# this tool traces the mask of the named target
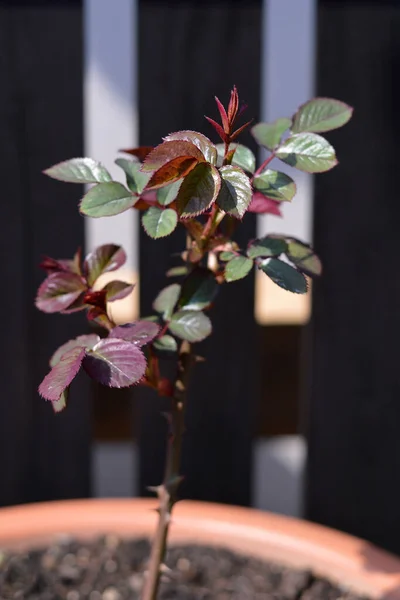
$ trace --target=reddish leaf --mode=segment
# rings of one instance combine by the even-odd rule
[[[273,214],[278,216],[282,216],[280,208],[281,203],[265,196],[259,192],[255,192],[253,195],[252,200],[248,208],[248,212],[263,214]]]
[[[227,143],[229,139],[228,135],[224,132],[223,128],[215,121],[209,117],[205,116],[209,123],[213,126],[217,133],[223,141]]]
[[[168,162],[155,172],[153,174],[146,187],[146,189],[156,189],[176,181],[185,176],[198,164],[198,160],[189,156],[180,156]]]
[[[53,313],[63,311],[73,304],[86,288],[86,286],[81,277],[71,272],[53,272],[43,282],[39,288],[35,303],[37,307],[44,312],[49,313]]]
[[[199,162],[204,162],[204,157],[202,153],[193,143],[184,141],[167,141],[157,146],[146,158],[141,169],[144,172],[150,172],[158,170],[165,164],[179,157],[191,157],[195,159]]]
[[[230,140],[232,141],[238,137],[253,121],[253,119],[250,120],[240,127],[231,135]]]
[[[218,98],[218,97],[215,96],[215,100],[221,117],[222,127],[223,125],[223,131],[227,134],[229,134],[230,127],[229,126],[229,119],[225,109],[223,105]]]
[[[150,342],[158,335],[160,328],[158,324],[150,321],[143,320],[141,321],[137,321],[133,323],[123,325],[113,328],[110,332],[110,337],[122,339],[130,342],[138,346],[144,345]]]
[[[85,291],[81,293],[81,294],[68,308],[60,311],[61,314],[70,314],[81,311],[81,310],[85,309],[84,298],[86,291]]]
[[[78,337],[69,341],[62,345],[55,351],[50,360],[50,366],[53,367],[60,361],[64,354],[73,348],[92,348],[100,339],[97,334],[85,334]]]
[[[83,366],[90,377],[102,384],[111,387],[128,387],[139,381],[144,375],[146,368],[146,361],[144,356],[140,349],[135,345],[131,343],[120,339],[111,338],[107,338],[102,340],[91,350],[85,356],[83,362]]]
[[[39,265],[39,267],[50,273],[63,271],[64,272],[71,272],[76,274],[81,275],[80,263],[81,259],[81,251],[79,248],[73,259],[54,259],[45,255]]]
[[[41,396],[50,401],[57,401],[63,392],[75,377],[79,370],[86,352],[84,348],[79,346],[69,350],[63,355],[61,359],[51,370],[39,386],[39,392]]]
[[[104,273],[115,270],[122,266],[126,261],[126,255],[124,251],[120,246],[112,244],[106,244],[97,248],[86,256],[83,268],[85,274],[89,285],[92,286],[99,276]]]
[[[129,149],[123,149],[119,151],[125,153],[135,156],[140,160],[138,161],[143,161],[153,149],[153,147],[151,146],[142,146],[137,148]]]
[[[230,125],[232,125],[237,115],[239,106],[239,100],[237,91],[236,86],[234,86],[232,92],[231,90],[231,95],[228,107],[228,120]]]
[[[206,161],[212,164],[216,164],[217,158],[217,150],[215,146],[208,137],[198,132],[189,130],[184,130],[182,131],[174,132],[165,137],[164,140],[167,141],[179,140],[186,141],[193,143],[202,153]]]
[[[134,284],[130,284],[123,281],[114,280],[106,284],[106,285],[101,291],[106,292],[106,301],[111,302],[122,299],[126,297],[131,293],[135,286]]]

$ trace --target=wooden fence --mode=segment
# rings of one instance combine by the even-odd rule
[[[356,106],[354,123],[332,138],[338,149],[341,168],[316,180],[315,244],[325,266],[325,276],[315,287],[313,324],[304,332],[302,364],[309,364],[305,425],[310,439],[306,510],[308,517],[358,534],[400,552],[400,486],[397,481],[400,464],[400,374],[397,349],[400,332],[400,296],[397,181],[398,91],[400,8],[395,2],[345,2],[326,0],[319,5],[318,93],[340,97]],[[0,241],[3,274],[0,301],[3,328],[0,346],[2,389],[0,404],[0,505],[90,495],[90,448],[92,428],[92,389],[84,377],[76,383],[68,411],[57,418],[35,392],[53,349],[84,326],[83,317],[44,316],[34,308],[33,300],[42,276],[37,266],[43,253],[65,258],[84,242],[83,222],[76,209],[82,189],[58,184],[42,176],[40,170],[61,159],[82,154],[82,8],[80,2],[0,2],[0,118],[1,132],[2,230]],[[241,88],[255,116],[259,113],[260,73],[261,0],[192,3],[144,1],[140,2],[140,141],[155,144],[167,130],[204,128],[202,114],[213,112],[212,95],[225,95],[233,81]],[[187,423],[191,435],[184,452],[184,470],[188,475],[182,493],[187,497],[244,504],[250,503],[251,475],[251,444],[256,415],[271,415],[271,410],[258,407],[260,369],[250,358],[250,347],[265,356],[253,318],[253,285],[250,278],[238,285],[234,304],[223,291],[214,312],[218,323],[213,341],[203,344],[210,358],[196,373]],[[165,427],[156,398],[140,391],[131,419],[140,444],[140,491],[160,478]],[[153,244],[143,234],[140,239],[142,307],[145,313],[162,281],[170,254],[179,246],[178,236]],[[244,239],[255,234],[255,222],[248,218],[242,232]],[[296,329],[288,344],[299,337]],[[166,23],[176,28],[173,37]]]

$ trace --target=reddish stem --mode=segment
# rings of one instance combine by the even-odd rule
[[[275,157],[275,152],[272,152],[268,158],[261,164],[255,172],[252,178],[252,182],[254,179],[254,178],[264,171],[264,170],[268,165]]]

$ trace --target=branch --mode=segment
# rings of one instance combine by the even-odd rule
[[[149,570],[145,582],[142,594],[142,600],[156,600],[159,583],[166,551],[166,543],[171,517],[172,509],[177,500],[177,491],[181,478],[179,474],[182,442],[184,430],[184,417],[187,395],[187,391],[191,370],[195,361],[189,342],[182,342],[179,354],[177,378],[175,384],[170,419],[170,428],[167,449],[167,454],[164,479],[162,484],[154,488],[159,498],[159,518],[156,533],[152,546],[149,564]]]

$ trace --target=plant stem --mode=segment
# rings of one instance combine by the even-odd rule
[[[178,363],[178,374],[175,382],[170,419],[170,429],[168,437],[165,471],[163,483],[155,488],[159,499],[159,517],[156,531],[152,546],[149,562],[149,568],[142,594],[142,600],[156,600],[159,583],[166,551],[166,544],[171,517],[172,509],[177,499],[177,491],[181,478],[179,474],[182,442],[184,430],[184,417],[188,383],[194,359],[189,342],[183,342],[180,349]]]
[[[275,152],[272,152],[258,168],[254,173],[252,180],[253,181],[256,176],[258,176],[275,157]]]

